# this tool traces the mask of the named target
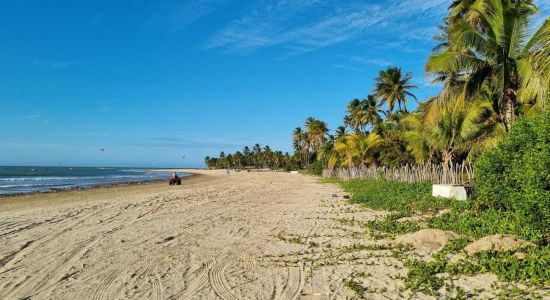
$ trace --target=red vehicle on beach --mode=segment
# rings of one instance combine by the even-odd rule
[[[172,177],[169,182],[169,185],[181,185],[181,178],[174,172]]]

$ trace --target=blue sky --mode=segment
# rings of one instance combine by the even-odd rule
[[[217,154],[220,150],[233,151],[254,143],[267,144],[278,150],[291,151],[290,132],[309,116],[327,121],[332,130],[341,124],[347,102],[354,98],[363,98],[372,90],[374,78],[380,69],[394,65],[412,73],[419,89],[414,92],[422,100],[438,91],[430,87],[423,73],[423,65],[434,44],[431,40],[450,0],[380,0],[376,1],[300,0],[205,0],[37,1],[17,0],[0,3],[0,113],[0,165],[156,166],[171,167],[202,166],[204,156]],[[537,1],[546,17],[550,9],[550,0]]]

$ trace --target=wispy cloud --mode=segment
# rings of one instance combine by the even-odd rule
[[[72,63],[67,61],[50,61],[40,60],[36,60],[32,62],[34,63],[33,64],[40,67],[48,68],[54,70],[56,70],[63,69],[68,67],[73,64]]]
[[[44,125],[48,125],[49,123],[49,119],[41,113],[37,112],[34,112],[25,114],[19,116],[19,119],[24,120],[30,122],[40,122]]]
[[[191,24],[213,13],[235,0],[190,0],[188,1],[170,1],[156,13],[153,16],[149,23],[162,27],[168,27],[169,31],[174,32],[182,30]]]
[[[382,67],[389,66],[395,64],[395,62],[394,61],[381,58],[372,57],[358,56],[353,56],[349,58],[349,59],[353,61],[358,62],[365,64],[371,65],[382,66]]]
[[[346,70],[353,71],[361,71],[361,68],[354,66],[347,65],[343,64],[333,64],[332,67],[334,68]]]
[[[91,131],[85,131],[87,132],[83,132],[83,134],[91,136],[104,137],[110,137],[111,135],[111,133],[109,132]]]
[[[218,150],[224,148],[229,148],[231,149],[243,147],[244,143],[240,143],[232,138],[221,139],[201,140],[196,140],[184,138],[174,137],[154,137],[143,141],[132,143],[131,142],[132,146],[145,147],[170,148],[193,149],[214,149]]]
[[[215,34],[208,42],[206,47],[210,49],[216,48],[231,52],[250,51],[264,47],[280,45],[287,47],[292,53],[297,54],[337,44],[360,36],[369,32],[376,32],[383,28],[409,28],[420,19],[426,17],[439,19],[443,15],[448,4],[448,0],[389,0],[385,5],[351,1],[344,3],[334,0],[298,0],[292,1],[272,0],[265,1]]]

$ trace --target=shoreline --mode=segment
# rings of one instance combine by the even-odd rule
[[[61,205],[73,205],[81,203],[97,201],[99,199],[116,199],[129,196],[139,196],[144,194],[155,193],[162,191],[179,190],[183,190],[183,187],[187,187],[191,184],[207,181],[208,175],[186,172],[189,176],[182,177],[182,185],[178,186],[169,186],[167,180],[157,180],[96,186],[84,188],[75,188],[44,192],[34,192],[5,195],[0,196],[0,211],[7,211],[40,207],[46,208]]]
[[[84,186],[75,186],[64,188],[53,188],[46,190],[40,191],[20,192],[8,194],[0,194],[0,202],[7,198],[14,198],[23,196],[38,195],[56,194],[68,192],[81,191],[90,191],[100,189],[105,189],[118,187],[133,186],[145,185],[150,184],[167,182],[170,179],[151,179],[153,180],[134,181],[128,182],[96,184],[92,184]],[[202,174],[197,173],[182,171],[185,169],[150,169],[151,171],[174,172],[189,174],[188,175],[181,177],[182,183],[192,177],[196,176],[200,176]]]

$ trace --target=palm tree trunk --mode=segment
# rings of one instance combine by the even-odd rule
[[[515,91],[510,91],[510,89],[508,89],[506,95],[505,93],[505,98],[506,104],[505,102],[506,107],[505,116],[505,123],[506,131],[509,131],[514,120],[514,97]]]
[[[447,182],[449,167],[452,160],[452,151],[450,150],[447,150],[443,151],[443,174],[443,178],[444,184],[449,183]]]

